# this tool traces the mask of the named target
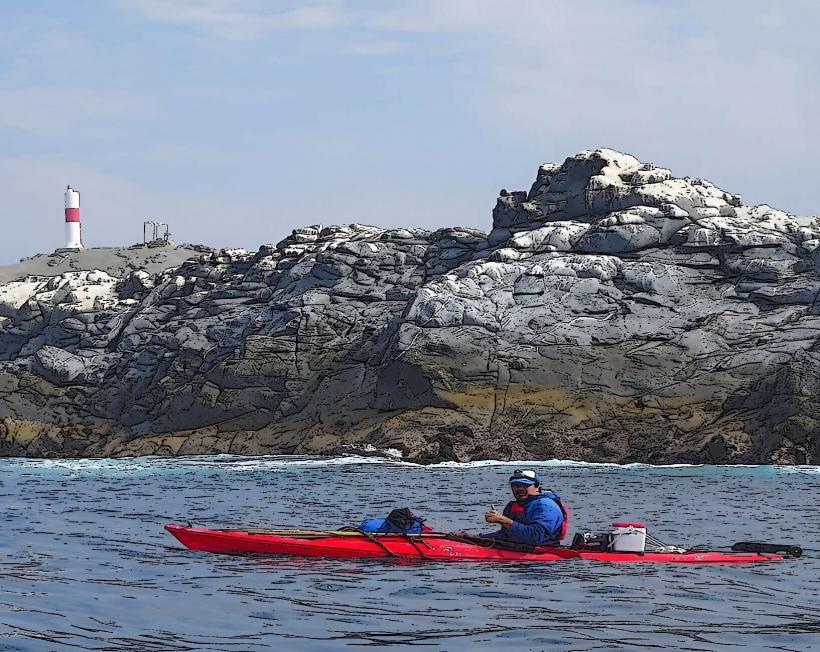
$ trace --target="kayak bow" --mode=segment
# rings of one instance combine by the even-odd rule
[[[260,529],[207,529],[180,525],[168,524],[164,527],[186,547],[193,550],[227,554],[241,554],[252,553],[309,557],[426,559],[444,561],[555,561],[567,559],[585,559],[616,562],[712,563],[753,563],[785,559],[783,554],[754,552],[688,550],[684,552],[622,552],[595,550],[578,550],[561,546],[542,546],[527,550],[511,550],[482,544],[444,533],[404,534],[379,534],[356,531],[266,530]]]

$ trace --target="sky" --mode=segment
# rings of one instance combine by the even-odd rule
[[[144,219],[168,222],[174,241],[254,249],[278,241],[300,226],[357,222],[385,226],[491,228],[491,212],[500,188],[529,190],[539,166],[591,148],[610,147],[672,169],[673,175],[705,178],[755,204],[764,203],[800,215],[820,214],[819,177],[820,3],[813,0],[604,1],[496,0],[316,0],[308,3],[277,0],[0,0],[0,179],[3,195],[0,265],[53,250],[64,242],[63,191],[68,183],[80,191],[85,246],[127,246],[142,241]]]

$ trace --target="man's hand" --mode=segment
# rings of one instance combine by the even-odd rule
[[[497,523],[503,526],[509,525],[513,521],[499,512],[494,504],[492,505],[490,510],[485,513],[485,521],[489,523]]]

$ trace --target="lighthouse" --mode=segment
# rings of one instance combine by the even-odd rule
[[[80,213],[80,193],[75,189],[68,185],[65,192],[65,215],[66,249],[82,249]]]

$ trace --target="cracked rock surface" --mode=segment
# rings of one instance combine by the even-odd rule
[[[285,240],[254,252],[187,247],[96,250],[36,257],[0,270],[0,455],[47,456],[173,455],[222,452],[331,454],[394,448],[413,461],[559,458],[592,461],[668,463],[819,463],[820,438],[820,224],[765,206],[744,206],[740,197],[699,178],[675,178],[670,171],[604,148],[541,167],[529,192],[501,190],[489,234],[474,229],[385,229],[361,225],[301,227]]]

